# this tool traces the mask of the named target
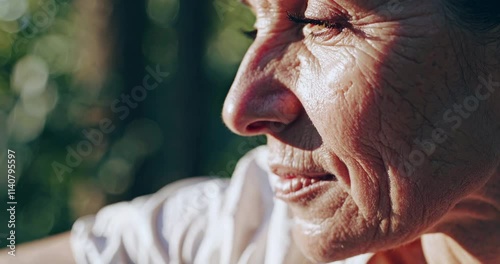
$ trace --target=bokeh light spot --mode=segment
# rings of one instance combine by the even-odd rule
[[[132,168],[129,163],[122,159],[118,158],[114,158],[106,161],[99,170],[98,175],[99,181],[103,189],[106,193],[116,195],[124,193],[130,187],[131,183],[131,170]]]
[[[16,92],[22,94],[22,96],[33,96],[41,94],[45,89],[48,80],[49,74],[48,67],[44,60],[39,57],[31,55],[27,55],[18,61],[15,66],[13,72],[12,82],[12,86]]]
[[[0,20],[8,21],[12,21],[16,20],[22,16],[27,10],[28,6],[28,4],[27,0],[0,0]]]

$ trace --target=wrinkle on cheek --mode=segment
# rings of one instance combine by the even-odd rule
[[[352,56],[336,51],[333,55],[327,56],[321,52],[328,53],[329,51],[324,49],[320,50],[314,50],[305,46],[304,51],[299,58],[303,64],[300,80],[300,87],[298,92],[305,102],[305,108],[312,112],[311,117],[316,125],[324,128],[325,125],[330,125],[335,124],[334,120],[329,121],[332,118],[342,118],[337,113],[344,113],[350,109],[342,109],[344,106],[345,94],[353,85],[353,81],[349,77],[352,70]],[[329,129],[334,128],[330,126]]]
[[[299,75],[295,92],[296,92],[303,104],[305,109],[308,113],[311,118],[315,115],[311,113],[318,112],[318,103],[316,100],[327,97],[328,96],[320,93],[319,89],[322,85],[321,77],[319,74],[321,71],[321,66],[318,60],[308,48],[304,46],[300,48],[297,53],[297,59],[300,63]]]
[[[327,112],[330,113],[329,124],[323,128],[324,133],[328,133],[327,128],[336,126],[340,134],[335,136],[332,146],[344,160],[349,169],[350,175],[354,177],[351,183],[351,196],[355,205],[359,208],[360,216],[372,225],[380,227],[382,233],[387,232],[388,226],[387,222],[380,219],[388,219],[391,212],[391,200],[389,196],[388,179],[379,174],[386,171],[380,152],[376,151],[377,141],[375,136],[365,131],[373,131],[373,127],[378,128],[380,120],[363,116],[367,111],[376,117],[380,118],[380,111],[370,111],[373,109],[378,110],[378,94],[374,90],[376,83],[375,71],[365,73],[362,68],[369,68],[380,63],[371,56],[359,56],[352,48],[341,54],[343,58],[327,75],[328,87],[332,92],[333,103]],[[331,113],[338,113],[332,116]]]

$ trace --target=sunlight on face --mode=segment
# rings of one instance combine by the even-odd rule
[[[493,169],[487,135],[469,137],[477,127],[489,132],[488,122],[477,118],[462,119],[457,129],[456,99],[468,95],[464,83],[480,83],[487,75],[475,76],[465,80],[453,49],[453,40],[447,32],[446,20],[435,1],[412,2],[378,1],[304,1],[248,0],[249,4],[256,14],[257,38],[248,51],[226,100],[223,114],[225,122],[232,131],[245,136],[266,134],[271,155],[269,163],[273,171],[284,179],[277,188],[285,189],[282,197],[291,207],[296,220],[294,235],[305,255],[317,261],[332,261],[367,252],[381,250],[411,241],[442,218],[455,201],[478,186]],[[439,141],[429,145],[427,140],[438,137]],[[484,109],[476,108],[474,114],[479,116]],[[485,147],[478,152],[472,145]],[[442,115],[451,109],[449,116]],[[441,128],[437,137],[436,127]]]

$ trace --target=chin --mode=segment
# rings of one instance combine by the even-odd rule
[[[374,238],[380,238],[378,222],[374,220],[370,221],[361,216],[358,209],[348,195],[344,193],[339,194],[334,192],[323,194],[314,201],[309,202],[306,207],[296,205],[291,207],[294,216],[293,221],[293,237],[298,247],[306,257],[315,263],[326,263],[344,259],[369,252],[373,245],[379,245],[381,241],[374,243]]]
[[[293,215],[293,233],[294,241],[305,257],[315,263],[327,263],[345,259],[367,253],[390,249],[412,241],[423,230],[420,230],[421,225],[407,225],[408,221],[401,220],[395,229],[389,227],[390,223],[387,219],[381,220],[375,215],[370,216],[362,211],[349,194],[332,188],[311,200],[306,204],[289,204]]]
[[[295,227],[293,231],[293,235],[297,245],[304,255],[308,259],[315,263],[327,263],[335,261],[342,260],[365,253],[364,251],[367,247],[366,243],[361,240],[357,240],[357,243],[350,242],[346,240],[342,241],[336,241],[335,235],[329,230],[314,235],[304,231],[299,227]]]

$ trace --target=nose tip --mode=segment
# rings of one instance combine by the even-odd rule
[[[230,93],[226,99],[223,111],[223,119],[228,128],[235,133],[244,136],[253,136],[263,134],[276,134],[283,130],[286,126],[294,121],[300,113],[302,108],[298,99],[289,91],[283,91],[275,93],[260,94],[251,92],[244,94]]]

